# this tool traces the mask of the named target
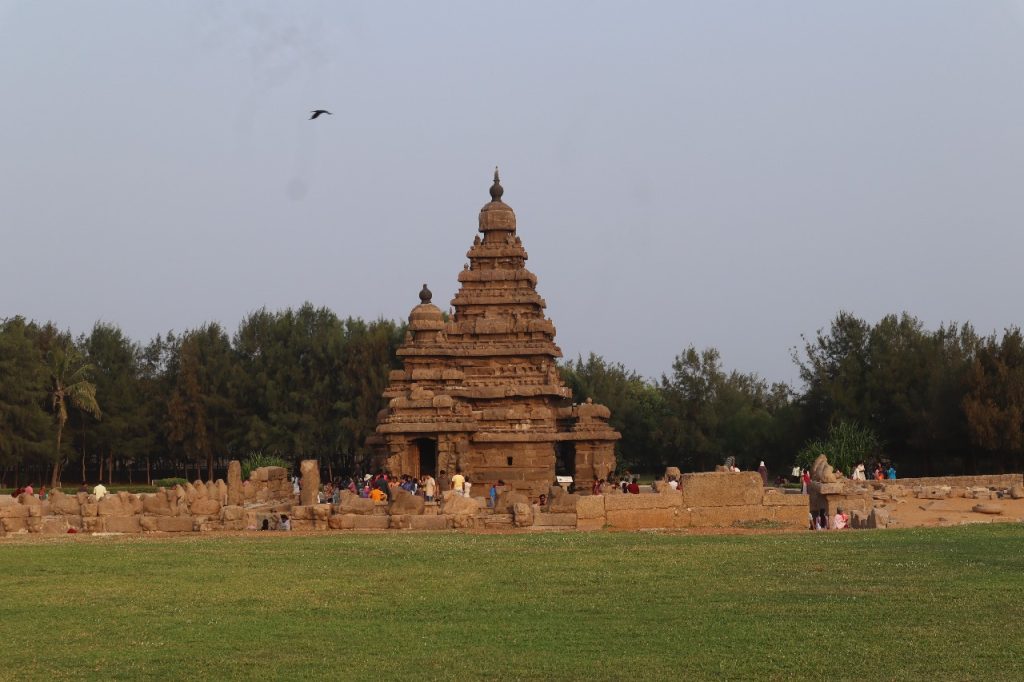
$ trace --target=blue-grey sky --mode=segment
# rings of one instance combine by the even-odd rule
[[[933,327],[944,321],[971,321],[983,333],[1020,323],[1024,237],[1024,3],[995,1],[697,2],[150,2],[0,1],[0,317],[20,314],[83,333],[98,319],[118,324],[136,340],[217,320],[233,331],[248,312],[314,303],[346,316],[405,318],[426,281],[444,308],[454,292],[496,164],[565,355],[596,352],[653,377],[667,370],[686,345],[718,347],[727,366],[778,380],[796,379],[789,350],[845,309],[870,321],[906,309]],[[314,108],[329,108],[335,116],[307,121]]]

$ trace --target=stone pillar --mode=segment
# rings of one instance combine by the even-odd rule
[[[241,476],[241,467],[240,462],[236,460],[232,460],[229,464],[228,470],[227,491],[227,505],[242,505],[244,502],[244,495],[243,484]]]
[[[320,485],[319,464],[317,460],[303,460],[300,465],[301,478],[300,487],[300,504],[304,506],[316,504]]]

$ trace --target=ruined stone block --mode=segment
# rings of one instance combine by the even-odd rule
[[[330,516],[328,520],[329,524],[329,528],[339,530],[343,529],[348,530],[354,528],[354,522],[355,514],[335,514]]]
[[[580,496],[576,506],[576,512],[578,519],[601,519],[603,526],[605,514],[605,495]]]
[[[397,493],[389,508],[389,513],[393,515],[418,515],[422,514],[425,506],[425,498],[410,493],[401,489]]]
[[[245,511],[243,507],[230,505],[221,508],[220,519],[225,522],[244,520],[245,516]]]
[[[807,495],[799,494],[782,493],[775,489],[769,488],[765,488],[762,500],[762,504],[769,506],[794,506],[808,509],[809,500]]]
[[[382,530],[389,528],[389,517],[376,515],[357,515],[353,517],[353,529],[358,530]]]
[[[654,494],[642,494],[638,495],[630,494],[604,496],[604,504],[607,512],[629,510],[662,509],[679,507],[684,499],[682,494],[677,491]]]
[[[221,506],[220,502],[215,499],[203,498],[199,498],[192,502],[191,511],[193,515],[211,516],[219,514]]]
[[[752,523],[760,521],[773,521],[772,512],[774,508],[767,507],[760,505],[741,505],[743,506],[695,507],[691,509],[693,527],[728,527],[738,523]],[[806,511],[801,510],[801,518],[806,518]]]
[[[23,516],[19,517],[14,517],[10,516],[4,517],[0,520],[6,533],[28,532],[28,518],[27,513]]]
[[[161,491],[153,494],[144,496],[142,500],[143,509],[143,513],[147,515],[158,516],[172,516],[172,511],[168,497],[164,492]]]
[[[550,513],[570,513],[575,514],[578,502],[581,496],[576,494],[561,494],[550,501],[549,508]]]
[[[681,484],[684,507],[719,507],[749,505],[759,505],[764,495],[764,486],[761,481],[761,475],[754,471],[743,471],[738,473],[728,472],[719,473],[713,472],[684,474]]]
[[[374,513],[375,504],[370,498],[362,498],[347,491],[342,493],[339,503],[335,506],[335,511],[340,514],[348,514],[369,515]]]
[[[156,529],[163,532],[189,532],[193,531],[194,526],[192,517],[187,516],[180,516],[176,517],[156,517]]]
[[[143,529],[140,522],[141,516],[110,516],[102,517],[105,532],[129,533],[140,533]]]
[[[77,496],[66,495],[58,491],[54,491],[50,496],[50,512],[54,515],[80,515],[81,509],[81,505],[78,500]]]
[[[446,530],[449,526],[449,521],[446,516],[436,515],[431,515],[427,516],[413,516],[409,517],[410,528],[414,530]]]
[[[316,504],[321,483],[320,479],[319,464],[317,460],[303,460],[300,465],[301,478],[300,487],[300,504],[305,505],[311,505]]]
[[[29,518],[29,507],[16,502],[15,504],[0,506],[0,518]]]
[[[575,527],[577,519],[575,512],[567,512],[563,513],[543,513],[535,514],[534,519],[534,526],[543,526],[548,527],[552,526],[565,527]]]
[[[644,508],[607,509],[607,525],[612,528],[619,529],[651,529],[676,527],[676,513],[679,507]],[[639,497],[634,494],[622,497]]]
[[[577,517],[576,530],[585,531],[599,530],[604,528],[606,524],[606,518],[602,515],[601,517],[583,518]]]

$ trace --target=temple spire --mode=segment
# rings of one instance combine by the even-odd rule
[[[498,202],[502,202],[503,188],[500,183],[498,167],[496,165],[494,175],[494,181],[490,189],[490,195],[493,201]]]
[[[419,294],[420,299],[422,304],[430,304],[432,297],[432,293],[428,288],[426,283],[424,283],[422,289]]]

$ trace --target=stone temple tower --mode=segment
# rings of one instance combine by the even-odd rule
[[[367,442],[378,449],[380,461],[394,474],[452,475],[458,467],[483,493],[492,482],[503,479],[510,488],[534,494],[545,491],[557,475],[574,475],[578,487],[608,476],[615,468],[614,443],[621,435],[608,425],[609,409],[589,401],[573,405],[570,389],[562,383],[555,360],[563,354],[554,342],[555,326],[544,315],[545,303],[536,290],[537,277],[524,266],[528,256],[516,232],[516,215],[502,200],[503,190],[496,170],[490,191],[491,199],[479,212],[479,234],[467,254],[470,263],[458,276],[461,287],[451,302],[455,315],[446,321],[425,284],[419,295],[421,303],[411,311],[406,339],[398,351],[405,369],[392,371],[384,396],[390,400],[387,408],[381,411],[375,435]]]

